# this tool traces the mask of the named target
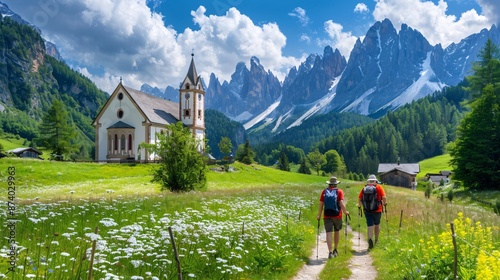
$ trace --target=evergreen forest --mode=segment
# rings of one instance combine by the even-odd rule
[[[304,150],[304,155],[316,149],[323,154],[330,150],[336,150],[342,157],[348,171],[365,174],[376,173],[379,163],[395,163],[399,160],[404,163],[413,163],[431,157],[442,154],[446,152],[446,145],[456,139],[456,130],[467,109],[462,103],[469,98],[470,93],[464,89],[468,81],[464,81],[456,86],[446,88],[431,95],[406,105],[376,120],[367,120],[362,116],[353,116],[348,113],[331,113],[327,115],[312,118],[303,124],[304,128],[300,127],[278,135],[268,143],[259,145],[254,148],[257,154],[256,160],[271,165],[278,159],[269,156],[276,155],[280,143],[291,144],[284,139],[293,139],[294,147]],[[291,162],[299,164],[302,159],[300,158]],[[289,159],[295,157],[287,155]]]
[[[64,63],[46,54],[45,43],[37,30],[29,26],[18,23],[8,17],[0,18],[0,76],[0,133],[6,133],[20,136],[28,141],[27,145],[37,148],[40,144],[39,137],[40,125],[44,112],[47,112],[55,100],[61,101],[68,112],[69,123],[75,127],[77,133],[70,144],[78,146],[78,150],[70,155],[73,159],[93,159],[94,143],[94,129],[91,125],[97,111],[107,101],[107,94],[99,89],[87,78],[70,68]]]

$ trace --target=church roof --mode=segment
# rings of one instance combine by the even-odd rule
[[[161,124],[169,124],[178,122],[179,110],[179,103],[174,102],[153,96],[135,89],[128,87],[124,86],[124,87],[140,109],[141,109],[146,116],[150,122]]]
[[[118,121],[118,122],[109,127],[108,126],[108,130],[110,128],[134,128],[134,127],[121,121]]]
[[[190,80],[192,84],[198,84],[198,80],[199,76],[198,76],[194,61],[194,55],[192,55],[192,58],[189,69],[188,70],[187,76]]]

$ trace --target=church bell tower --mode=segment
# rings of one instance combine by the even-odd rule
[[[180,87],[179,92],[179,120],[191,130],[198,144],[198,149],[201,153],[205,148],[205,127],[204,114],[205,92],[201,77],[197,73],[194,60],[194,53],[192,53],[191,62],[187,74]]]

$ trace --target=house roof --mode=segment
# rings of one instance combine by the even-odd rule
[[[405,164],[397,163],[387,163],[385,164],[379,164],[378,171],[378,173],[386,173],[390,171],[397,170],[410,174],[415,175],[419,173],[420,171],[420,167],[418,163]]]
[[[174,102],[156,97],[132,88],[124,86],[130,96],[145,115],[149,121],[153,123],[164,124],[169,124],[178,122],[179,110],[179,103]]]
[[[134,128],[133,126],[125,123],[121,121],[118,121],[118,122],[114,124],[109,127],[108,126],[108,130],[110,128]]]
[[[436,182],[440,182],[441,180],[445,180],[449,178],[445,175],[440,175],[440,174],[438,175],[431,175],[427,176],[429,181]]]
[[[30,147],[26,147],[28,148],[17,148],[7,151],[10,153],[16,154],[17,155],[22,153],[26,151],[31,151],[38,154],[39,155],[43,154],[43,153],[39,151],[34,148]]]

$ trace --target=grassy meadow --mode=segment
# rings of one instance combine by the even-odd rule
[[[420,172],[417,176],[417,180],[423,180],[428,173],[438,173],[441,171],[446,170],[450,171],[453,169],[450,165],[451,156],[449,154],[445,154],[443,155],[442,155],[427,159],[420,162],[419,161],[420,168]]]
[[[320,190],[326,186],[324,177],[286,172],[258,165],[234,164],[236,171],[227,173],[207,171],[208,186],[206,191],[180,194],[161,192],[158,184],[150,182],[152,165],[141,164],[129,165],[59,162],[5,158],[0,161],[0,184],[4,185],[0,200],[8,203],[12,196],[8,192],[9,181],[15,183],[15,226],[10,222],[12,204],[2,203],[0,207],[3,240],[0,249],[0,276],[16,279],[88,279],[91,262],[94,279],[177,279],[177,266],[168,229],[172,230],[182,269],[182,279],[291,279],[306,261],[316,242],[317,223],[315,219]],[[500,218],[484,207],[461,200],[450,202],[434,196],[426,200],[423,192],[385,186],[388,198],[387,215],[383,214],[380,241],[372,252],[379,275],[376,279],[452,279],[453,251],[449,223],[454,222],[457,238],[460,279],[495,279],[500,273]],[[328,261],[320,279],[343,279],[350,275],[347,265],[353,253],[348,247],[344,254],[345,238],[342,231],[339,247],[340,257]],[[366,223],[357,214],[356,200],[364,182],[342,182],[340,187],[345,191],[353,229],[366,233]],[[11,239],[17,242],[17,258],[13,267],[9,261]],[[9,180],[9,167],[15,167],[15,173]]]

